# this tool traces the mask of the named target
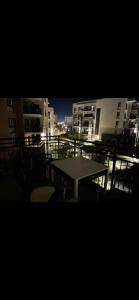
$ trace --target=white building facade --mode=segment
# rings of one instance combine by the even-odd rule
[[[130,100],[127,98],[106,98],[94,100],[84,101],[73,104],[73,130],[78,133],[83,135],[89,140],[101,140],[103,133],[112,134],[121,134],[125,128],[131,127],[131,118],[134,119],[134,126],[136,126],[132,128],[133,133],[135,133],[135,127],[138,132],[137,125],[137,110],[138,104],[136,100]],[[134,115],[133,113],[134,110]]]
[[[55,115],[54,108],[52,107],[48,107],[48,135],[51,136],[55,135],[56,134],[57,118],[56,113]]]

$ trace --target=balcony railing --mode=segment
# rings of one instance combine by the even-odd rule
[[[42,115],[42,109],[41,111],[40,107],[36,106],[28,106],[24,105],[23,109],[23,113],[26,114],[37,114]]]
[[[1,172],[11,171],[13,167],[14,158],[18,155],[19,159],[19,165],[21,166],[25,163],[26,159],[30,159],[30,165],[33,153],[37,153],[38,157],[43,154],[45,158],[49,156],[51,160],[60,159],[65,159],[69,157],[77,157],[81,156],[88,159],[97,161],[104,164],[108,167],[108,181],[107,188],[108,190],[112,189],[116,186],[119,190],[123,190],[128,193],[132,193],[136,181],[139,176],[137,174],[137,169],[139,165],[139,152],[134,148],[131,149],[130,157],[120,156],[115,145],[111,145],[100,143],[91,142],[87,142],[83,140],[77,139],[72,139],[62,138],[58,136],[48,136],[36,139],[32,138],[22,138],[4,139],[0,139],[0,167]],[[104,179],[103,177],[96,181],[101,186],[103,186]],[[28,149],[28,152],[25,150]]]
[[[43,131],[43,129],[40,125],[39,127],[37,126],[31,127],[25,126],[24,130],[26,134],[28,132],[29,133],[34,132],[38,132],[38,133]]]
[[[85,114],[84,117],[85,118],[94,118],[95,117],[93,113],[89,114]]]
[[[92,107],[84,107],[84,111],[93,111]]]

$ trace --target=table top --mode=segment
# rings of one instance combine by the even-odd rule
[[[109,170],[108,169],[105,165],[104,165],[95,161],[91,160],[81,157],[77,158],[70,158],[56,161],[52,162],[52,166],[54,166],[65,173],[67,175],[74,179],[82,179],[89,176],[95,175],[98,173]]]

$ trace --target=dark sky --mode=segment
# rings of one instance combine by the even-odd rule
[[[86,100],[83,98],[49,98],[49,101],[50,105],[48,105],[54,107],[55,111],[55,112],[58,116],[58,121],[64,121],[64,117],[67,116],[71,116],[72,114],[72,104],[77,102],[80,101]],[[89,98],[86,99],[87,101]],[[94,99],[92,98],[90,98],[90,99]]]
[[[58,117],[58,121],[64,121],[64,117],[67,116],[73,115],[72,114],[72,104],[78,102],[78,101],[89,100],[89,99],[89,98],[85,99],[86,98],[49,98],[49,101],[50,105],[48,105],[54,107],[55,111],[55,113],[56,113]],[[95,99],[95,96],[94,98],[92,97],[91,99]]]

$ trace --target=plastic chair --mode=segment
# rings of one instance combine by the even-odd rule
[[[40,187],[34,190],[33,191],[31,194],[31,202],[42,203],[48,202],[53,194],[54,194],[55,190],[55,188],[51,186],[46,186],[48,187]]]

